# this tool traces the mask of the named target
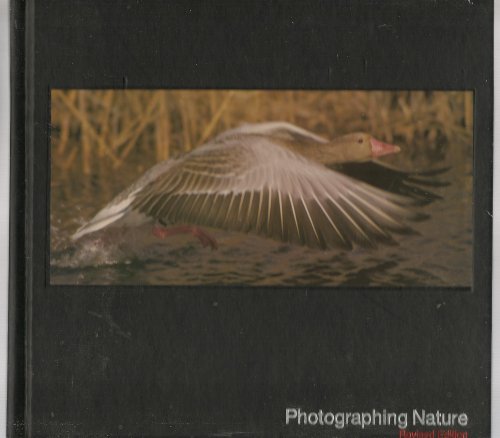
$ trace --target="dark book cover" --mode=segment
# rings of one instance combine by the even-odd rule
[[[11,15],[12,101],[8,436],[249,436],[451,438],[490,437],[493,97],[493,2],[487,1],[286,2],[282,1],[13,1]]]

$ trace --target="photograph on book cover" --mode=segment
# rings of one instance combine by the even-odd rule
[[[53,90],[51,94],[51,168],[50,201],[51,284],[235,285],[350,286],[472,286],[472,217],[473,91],[203,90]]]

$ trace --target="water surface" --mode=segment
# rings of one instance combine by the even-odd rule
[[[94,175],[69,174],[53,168],[51,190],[51,284],[138,285],[253,285],[336,286],[470,286],[472,273],[472,188],[471,161],[467,153],[458,155],[449,152],[438,161],[429,159],[427,163],[408,157],[398,158],[405,168],[428,170],[435,167],[451,166],[450,170],[439,178],[448,181],[450,185],[433,190],[443,198],[419,209],[430,216],[426,221],[411,224],[418,234],[395,237],[399,245],[374,249],[356,248],[350,251],[333,250],[323,251],[285,244],[253,235],[215,230],[208,230],[218,241],[219,249],[215,251],[202,247],[196,239],[186,235],[160,240],[151,235],[151,226],[91,238],[78,245],[72,244],[69,238],[73,232],[153,163],[136,163],[115,172],[109,169],[95,169]]]

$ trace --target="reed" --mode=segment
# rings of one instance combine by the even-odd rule
[[[401,143],[410,148],[409,155],[471,151],[473,123],[473,96],[471,92],[417,91],[354,91],[172,90],[52,90],[51,135],[51,155],[53,171],[71,172],[76,170],[88,176],[96,169],[119,169],[126,163],[141,161],[141,166],[187,152],[222,131],[245,122],[284,120],[329,137],[356,131],[366,131],[383,140]]]

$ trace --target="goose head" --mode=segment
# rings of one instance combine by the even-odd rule
[[[378,158],[387,155],[400,152],[399,146],[383,142],[365,133],[360,132],[345,135],[337,138],[326,144],[317,144],[312,147],[305,147],[301,150],[303,154],[324,164],[338,164],[348,162],[363,162]]]

